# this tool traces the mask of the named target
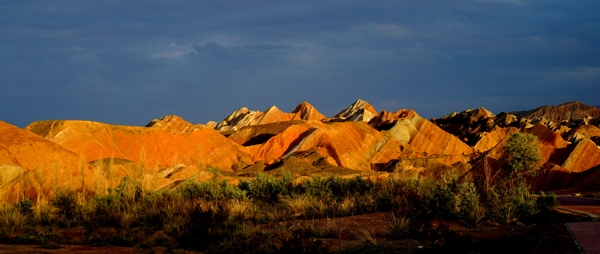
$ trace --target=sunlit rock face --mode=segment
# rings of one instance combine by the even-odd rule
[[[201,124],[192,124],[186,121],[182,118],[178,116],[173,115],[169,115],[164,117],[160,119],[155,119],[146,125],[146,127],[161,129],[173,134],[187,134],[196,130],[202,129],[207,127]]]
[[[86,162],[94,161],[106,158],[114,158],[125,159],[139,163],[147,169],[164,168],[179,164],[192,165],[199,165],[215,167],[225,171],[231,171],[240,164],[251,163],[245,148],[231,141],[213,129],[203,128],[184,134],[174,134],[160,128],[113,125],[89,121],[42,121],[33,123],[25,128],[82,156]]]
[[[297,120],[316,120],[320,121],[326,118],[320,112],[307,102],[303,102],[296,107],[291,113],[284,112],[275,106],[272,106],[263,112],[257,111],[251,111],[244,107],[235,111],[219,123],[209,123],[206,125],[214,126],[214,128],[222,132],[231,131],[235,131],[247,126],[259,125],[279,122],[283,122]]]
[[[63,186],[78,190],[86,189],[91,190],[94,183],[92,168],[83,159],[80,155],[31,132],[0,121],[0,175],[1,179],[0,190],[2,200],[12,202],[25,197],[32,199],[43,198],[50,198],[54,188]]]
[[[579,103],[567,103],[557,107],[532,110],[533,118],[519,114],[502,113],[495,115],[484,108],[473,109],[430,120],[421,117],[414,110],[402,109],[395,112],[382,111],[378,113],[367,101],[358,100],[329,119],[307,102],[302,102],[291,112],[287,113],[274,106],[262,112],[240,108],[219,122],[210,122],[205,125],[191,123],[175,115],[152,120],[145,127],[114,125],[90,121],[66,120],[52,120],[35,122],[22,129],[0,121],[0,199],[7,201],[28,197],[34,199],[51,198],[53,190],[65,187],[88,193],[105,192],[109,188],[117,186],[124,177],[131,176],[140,181],[146,189],[173,188],[187,179],[201,180],[220,179],[235,183],[258,172],[292,170],[296,177],[308,177],[312,174],[343,174],[348,177],[380,171],[401,172],[408,177],[438,177],[447,169],[457,169],[461,172],[479,172],[488,165],[499,170],[503,153],[502,148],[512,134],[519,132],[531,133],[537,137],[536,145],[540,148],[543,166],[534,183],[541,188],[590,189],[600,181],[600,131],[598,119],[592,116],[594,110]],[[585,117],[578,117],[581,111],[587,112]]]
[[[333,165],[358,170],[371,170],[371,164],[385,161],[398,156],[400,150],[397,141],[386,142],[382,134],[364,122],[342,122],[324,123],[317,121],[306,121],[299,124],[289,126],[285,130],[278,134],[273,136],[267,141],[261,144],[249,146],[250,152],[255,162],[262,161],[271,164],[284,158],[287,153],[313,150],[325,157],[327,162]]]
[[[323,121],[329,122],[332,121],[358,121],[369,122],[373,118],[378,115],[377,112],[373,106],[364,100],[359,99],[348,107],[344,109],[334,116]]]

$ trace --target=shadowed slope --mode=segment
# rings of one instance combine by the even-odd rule
[[[458,161],[466,162],[470,159],[467,155],[473,154],[473,149],[454,136],[446,132],[428,120],[419,116],[415,113],[412,117],[407,118],[397,121],[393,127],[388,130],[381,132],[387,137],[394,138],[403,143],[409,144],[417,157],[440,157],[440,162],[447,164],[451,164]]]
[[[595,107],[586,105],[582,103],[576,101],[574,102],[569,102],[556,106],[544,106],[527,111],[513,112],[517,115],[521,115],[529,119],[540,118],[544,118],[549,119],[556,123],[567,120],[576,120],[590,116],[594,118],[600,118],[600,108]]]
[[[313,149],[327,158],[327,162],[333,165],[360,170],[371,170],[371,163],[386,162],[392,157],[399,155],[399,142],[385,142],[382,135],[366,123],[362,122],[338,122],[326,124],[316,121],[307,121],[300,124],[289,126],[285,131],[272,137],[266,142],[262,144],[249,147],[252,158],[256,161],[264,161],[269,165],[279,160],[285,154],[291,151],[294,147],[299,151],[306,151]]]

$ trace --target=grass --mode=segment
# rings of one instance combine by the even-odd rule
[[[291,174],[285,174],[279,178],[259,173],[256,178],[235,186],[215,178],[206,182],[186,181],[173,189],[151,191],[144,189],[141,182],[132,177],[124,177],[119,185],[92,196],[85,196],[68,189],[58,190],[50,202],[41,201],[36,203],[24,200],[0,209],[1,241],[15,240],[15,233],[40,239],[54,239],[62,232],[74,229],[83,231],[85,244],[106,244],[122,246],[155,247],[181,248],[207,252],[221,251],[264,252],[276,252],[306,250],[322,251],[324,246],[313,239],[340,239],[347,231],[337,218],[346,216],[393,211],[386,225],[387,235],[364,229],[354,234],[354,238],[368,245],[376,246],[379,238],[401,239],[414,236],[427,237],[431,220],[457,220],[475,226],[483,220],[509,222],[551,210],[556,204],[551,196],[545,195],[537,201],[523,188],[507,191],[495,191],[493,196],[482,196],[474,183],[449,174],[443,181],[394,179],[372,182],[360,177],[346,179],[336,176],[325,178],[315,177],[301,184],[293,184]],[[288,226],[288,221],[303,221],[297,226]],[[482,209],[493,205],[497,209]]]
[[[327,218],[324,223],[318,223],[315,221],[307,222],[307,225],[312,235],[317,238],[339,238],[344,230],[344,229],[335,219],[331,219]]]
[[[391,238],[395,239],[399,239],[403,237],[409,233],[410,227],[410,220],[407,216],[401,215],[396,215],[396,213],[393,213],[391,217],[389,219],[389,224],[386,228],[388,231]]]

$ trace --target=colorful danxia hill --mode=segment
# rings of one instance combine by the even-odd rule
[[[498,161],[503,153],[502,148],[511,133],[526,132],[537,136],[537,144],[541,149],[544,163],[532,184],[536,191],[600,191],[600,108],[572,102],[556,106],[544,106],[533,110],[495,114],[483,108],[456,112],[438,119],[425,119],[412,110],[402,109],[395,112],[378,111],[366,101],[358,100],[331,118],[325,116],[310,104],[304,101],[288,114],[273,106],[264,111],[258,111],[240,108],[221,121],[202,124],[192,124],[177,116],[168,116],[153,120],[145,126],[125,126],[78,120],[53,120],[33,122],[24,129],[0,121],[0,199],[4,202],[12,202],[26,197],[35,200],[51,198],[56,189],[65,188],[88,193],[105,193],[109,188],[117,186],[124,177],[129,175],[142,181],[145,189],[174,188],[187,179],[205,180],[220,178],[235,184],[260,172],[291,172],[297,182],[314,175],[324,176],[336,174],[346,177],[361,176],[375,181],[396,174],[405,177],[436,177],[451,169],[480,175],[485,170],[498,170]]]

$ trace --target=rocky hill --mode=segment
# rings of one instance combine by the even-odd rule
[[[544,118],[552,121],[555,123],[560,123],[564,121],[591,120],[589,119],[594,118],[600,118],[600,108],[592,106],[586,105],[582,103],[576,101],[574,102],[569,102],[556,106],[544,106],[533,109],[532,110],[512,112],[514,114],[518,116],[522,116],[527,119],[531,120]]]
[[[51,196],[51,190],[61,186],[92,192],[104,191],[119,184],[120,179],[128,175],[139,179],[149,189],[172,188],[187,179],[207,180],[217,177],[233,182],[252,176],[257,172],[272,172],[291,171],[297,179],[314,175],[340,174],[348,177],[377,175],[383,171],[408,177],[437,177],[450,170],[478,175],[484,166],[489,164],[498,169],[503,152],[502,147],[510,135],[516,132],[526,132],[537,136],[543,159],[544,166],[536,183],[537,188],[545,190],[587,188],[600,181],[586,178],[586,184],[581,184],[583,176],[594,177],[600,174],[587,172],[593,169],[597,171],[600,164],[600,128],[594,124],[597,119],[591,116],[572,120],[580,115],[577,110],[590,109],[574,102],[559,114],[540,115],[532,118],[526,113],[522,116],[504,112],[495,114],[484,108],[471,109],[453,113],[439,119],[425,119],[412,109],[401,109],[395,112],[382,111],[378,113],[372,105],[362,100],[358,100],[329,119],[307,102],[300,103],[292,112],[284,112],[273,106],[262,112],[241,108],[217,123],[193,124],[177,116],[168,116],[153,120],[145,126],[122,126],[89,121],[61,120],[37,121],[22,129],[0,122],[0,189],[7,200],[25,196],[33,198]],[[569,120],[557,123],[551,119],[562,114],[571,114]],[[547,108],[545,112],[556,112]]]
[[[80,191],[84,189],[92,190],[95,180],[92,167],[82,160],[80,155],[61,146],[49,140],[43,138],[31,132],[0,121],[0,196],[2,200],[12,202],[27,197],[37,200],[51,198],[52,190],[60,186],[67,187]]]

